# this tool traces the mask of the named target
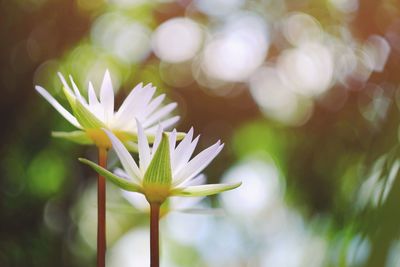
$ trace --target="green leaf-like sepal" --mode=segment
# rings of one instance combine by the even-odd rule
[[[81,131],[63,132],[55,131],[53,133],[52,131],[52,136],[56,138],[60,138],[64,139],[80,144],[85,145],[89,145],[93,144],[93,142],[86,133],[87,132]]]
[[[172,173],[171,169],[169,145],[168,135],[165,133],[163,133],[161,141],[148,167],[143,179],[143,185],[146,197],[150,203],[155,202],[162,203],[167,198],[169,194],[169,190],[172,182]]]
[[[226,191],[234,189],[238,187],[242,184],[240,181],[239,183],[231,184],[211,184],[195,186],[191,186],[183,188],[176,188],[172,190],[170,195],[173,196],[185,196],[192,197],[203,196],[207,196],[220,193]]]
[[[69,90],[67,90],[67,88],[63,86],[62,88],[65,96],[66,96],[67,100],[68,101],[70,105],[72,110],[74,111],[75,109],[75,103],[76,99],[74,95],[71,94]]]
[[[98,129],[106,127],[101,121],[97,118],[77,99],[75,101],[75,105],[74,114],[79,123],[85,128],[88,129]]]
[[[142,193],[143,191],[141,187],[135,183],[129,181],[114,174],[100,166],[93,162],[83,158],[79,158],[79,161],[90,166],[92,168],[98,173],[103,176],[116,185],[121,188],[128,191],[137,192]]]
[[[63,86],[63,91],[71,107],[75,117],[82,126],[83,128],[88,129],[99,129],[105,127],[105,125],[90,112],[81,102],[64,87]]]

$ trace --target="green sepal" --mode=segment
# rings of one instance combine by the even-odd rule
[[[150,163],[144,176],[143,183],[144,186],[149,185],[166,186],[170,186],[172,182],[172,175],[170,159],[170,152],[168,136],[166,133],[163,133],[161,142],[160,143],[155,154]]]
[[[129,191],[141,193],[143,192],[142,188],[138,185],[132,182],[128,181],[127,180],[116,175],[107,170],[93,162],[83,158],[79,158],[79,161],[90,166],[92,168],[99,174],[103,176],[116,185],[122,189]]]
[[[75,117],[82,126],[83,128],[90,129],[99,129],[105,127],[104,123],[103,123],[92,114],[81,102],[64,87],[63,86],[63,91],[71,107]]]
[[[53,131],[52,133],[52,137],[65,139],[79,144],[86,145],[90,145],[94,144],[92,140],[87,136],[86,132],[82,131],[62,132],[57,131]]]
[[[76,97],[69,92],[66,87],[63,86],[62,88],[65,96],[66,96],[67,100],[68,101],[70,105],[72,110],[74,111],[75,109],[75,105]]]
[[[238,187],[242,184],[240,181],[239,183],[231,184],[211,184],[195,186],[191,186],[182,188],[176,188],[171,191],[170,195],[173,196],[185,196],[192,197],[203,196],[207,196],[217,194],[226,191],[234,189]]]
[[[75,103],[74,114],[79,123],[85,128],[88,129],[96,129],[105,128],[106,126],[97,118],[77,99],[76,98]]]

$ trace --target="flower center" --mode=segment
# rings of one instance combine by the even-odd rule
[[[102,148],[109,149],[113,146],[107,135],[102,129],[85,129],[86,132],[90,139],[94,142],[96,146]],[[123,142],[127,140],[129,138],[124,133],[117,131],[113,131],[114,134]]]

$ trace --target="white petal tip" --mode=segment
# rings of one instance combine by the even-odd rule
[[[60,72],[57,72],[57,74],[59,78],[61,81],[65,81],[64,75]]]
[[[42,87],[37,85],[34,87],[36,91],[46,90]]]
[[[113,136],[113,133],[109,130],[105,128],[101,128],[101,130],[103,130],[109,137]]]

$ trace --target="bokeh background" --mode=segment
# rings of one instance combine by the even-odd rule
[[[0,114],[1,118],[0,173],[0,267],[79,267],[95,265],[96,215],[96,179],[93,171],[77,162],[79,156],[96,160],[96,150],[51,138],[50,131],[74,129],[33,90],[36,83],[46,88],[62,102],[66,104],[56,72],[71,74],[84,92],[90,79],[98,90],[104,70],[110,70],[119,103],[138,82],[151,82],[172,101],[177,101],[182,118],[177,128],[184,132],[192,126],[202,135],[199,150],[221,138],[227,146],[206,171],[209,182],[242,180],[244,184],[237,190],[206,199],[188,213],[172,212],[162,220],[162,267],[286,267],[349,266],[400,267],[400,152],[398,135],[400,92],[400,0],[367,1],[355,0],[118,0],[2,0],[0,6]],[[148,266],[148,220],[146,214],[130,205],[112,184],[108,184],[108,267]],[[110,165],[116,164],[112,155]]]

